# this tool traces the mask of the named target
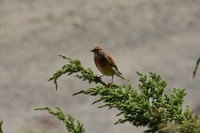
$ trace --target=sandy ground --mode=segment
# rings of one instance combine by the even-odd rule
[[[93,62],[93,55],[90,51],[95,45],[100,45],[112,54],[118,64],[119,70],[131,80],[131,84],[137,89],[138,77],[135,71],[139,71],[147,74],[151,71],[159,73],[168,83],[167,92],[171,92],[173,87],[182,88],[186,88],[188,94],[186,97],[185,105],[189,105],[193,108],[200,104],[199,99],[200,93],[199,89],[200,83],[200,71],[198,71],[195,79],[192,78],[192,73],[197,59],[200,55],[200,0],[169,0],[165,1],[149,0],[104,0],[102,1],[92,0],[7,0],[0,0],[0,108],[0,119],[4,120],[3,126],[5,133],[65,133],[64,126],[46,112],[38,111],[34,111],[34,108],[48,106],[53,107],[60,106],[66,114],[71,114],[84,123],[87,133],[140,133],[144,130],[141,128],[136,128],[128,123],[115,126],[113,123],[119,118],[115,117],[117,110],[97,109],[97,105],[90,105],[96,98],[84,95],[72,96],[72,94],[86,88],[94,86],[78,80],[76,78],[64,76],[59,81],[59,91],[55,91],[54,84],[47,81],[52,74],[66,62],[57,56],[63,54],[71,57],[80,59],[85,67],[91,67],[96,73],[100,74],[97,70]],[[119,78],[115,78],[115,83],[124,83]],[[103,80],[111,80],[106,78]]]

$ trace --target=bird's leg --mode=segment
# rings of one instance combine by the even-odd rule
[[[112,80],[111,85],[113,82],[114,75],[112,76]]]
[[[114,75],[112,77],[112,81],[107,85],[110,86],[113,82]]]

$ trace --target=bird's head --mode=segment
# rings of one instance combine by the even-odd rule
[[[97,46],[95,48],[90,51],[94,53],[94,55],[101,57],[104,57],[104,53],[105,53],[103,49],[101,47]]]

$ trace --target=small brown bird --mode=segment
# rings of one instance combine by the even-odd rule
[[[101,77],[105,75],[106,76],[112,76],[112,80],[110,84],[114,83],[113,82],[113,76],[115,75],[123,79],[124,80],[129,80],[125,78],[124,78],[120,72],[118,70],[117,66],[115,62],[109,53],[108,53],[100,47],[98,46],[97,46],[92,50],[90,51],[94,53],[94,61],[99,71],[104,75],[100,76]]]

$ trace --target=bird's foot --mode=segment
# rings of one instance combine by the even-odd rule
[[[95,76],[95,80],[101,80],[101,78],[103,75],[99,76]]]
[[[109,84],[108,82],[108,87],[110,87],[113,83],[114,82],[110,82]]]
[[[102,76],[95,76],[94,79],[96,83],[101,82],[102,82],[101,78],[102,79],[101,77],[104,75],[100,75]]]

